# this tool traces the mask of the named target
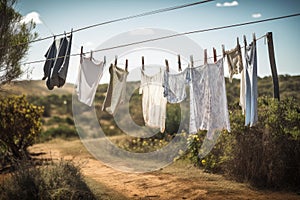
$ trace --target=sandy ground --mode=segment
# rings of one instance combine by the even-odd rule
[[[227,180],[220,175],[208,174],[185,163],[174,164],[156,172],[142,173],[129,173],[117,171],[111,168],[106,166],[86,152],[79,140],[65,142],[56,141],[43,144],[37,144],[30,148],[30,151],[34,153],[45,153],[40,157],[44,158],[61,159],[71,159],[80,164],[84,176],[93,181],[93,187],[102,186],[106,186],[100,194],[100,199],[174,199],[240,199],[246,200],[255,199],[261,200],[266,199],[300,199],[300,195],[293,193],[269,191],[259,191],[251,188],[245,184],[238,183]],[[120,195],[114,195],[109,191],[113,191]]]

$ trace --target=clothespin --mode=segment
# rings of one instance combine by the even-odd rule
[[[225,45],[222,45],[222,52],[224,58],[226,54],[225,51]]]
[[[167,72],[169,72],[169,66],[168,61],[169,60],[165,59],[166,69]]]
[[[106,65],[106,56],[104,56],[103,61],[103,65]]]
[[[178,56],[178,71],[181,72],[182,71],[181,64],[181,59],[179,53]]]
[[[237,37],[237,46],[240,52],[241,47],[240,49],[239,38],[240,37]]]
[[[128,59],[126,59],[125,66],[125,70],[127,73],[128,69]]]
[[[91,49],[90,54],[90,59],[92,62],[93,56],[93,51]]]
[[[190,56],[191,67],[193,68],[194,66],[193,55]]]
[[[115,60],[114,65],[117,66],[117,58],[119,57],[115,56]]]
[[[253,43],[256,43],[256,38],[255,33],[252,34],[253,38]]]
[[[218,62],[217,61],[217,53],[215,48],[213,46],[213,55],[214,63]]]
[[[73,28],[72,28],[69,36],[67,37],[71,38],[73,33]],[[66,36],[66,31],[65,34]]]
[[[247,42],[245,34],[243,37],[244,41],[244,45],[246,49],[247,46]]]
[[[204,64],[207,64],[207,49],[204,49]]]
[[[80,60],[81,64],[83,60],[83,46],[81,46]]]
[[[144,56],[142,56],[142,70],[144,70]]]

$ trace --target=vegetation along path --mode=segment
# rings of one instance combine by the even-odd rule
[[[184,161],[178,161],[171,165],[165,168],[155,172],[143,173],[127,173],[118,171],[106,166],[100,161],[96,160],[86,151],[84,147],[78,139],[69,141],[65,141],[60,139],[56,139],[46,143],[37,144],[30,148],[30,152],[38,154],[43,158],[51,158],[55,160],[60,159],[71,159],[80,166],[83,174],[89,186],[99,199],[215,199],[273,199],[299,199],[300,196],[294,193],[270,191],[265,190],[261,191],[252,188],[247,185],[228,180],[219,175],[206,173],[201,170],[194,167]]]

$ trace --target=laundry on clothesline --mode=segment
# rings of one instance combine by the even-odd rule
[[[78,73],[77,81],[75,85],[78,98],[79,101],[86,104],[86,105],[91,106],[94,100],[95,95],[98,85],[103,74],[104,66],[104,61],[101,61],[101,62],[97,64],[95,63],[93,58],[92,57],[88,58],[83,55],[81,55],[80,64],[79,68]]]
[[[215,130],[220,130],[225,129],[230,131],[229,117],[228,113],[227,100],[226,94],[224,73],[223,64],[223,59],[221,59],[215,63],[211,64],[206,64],[198,67],[190,68],[190,112],[189,133],[196,133],[200,130],[208,130],[208,138],[211,139]]]
[[[126,83],[127,79],[128,71],[120,68],[115,65],[111,64],[110,69],[109,67],[110,79],[106,97],[103,104],[102,110],[114,115],[118,108],[119,104],[124,102],[126,94]]]
[[[243,69],[242,55],[241,50],[240,44],[239,43],[237,38],[237,43],[236,47],[230,50],[225,51],[223,45],[223,56],[226,56],[228,64],[229,75],[229,79],[231,83],[232,81],[234,73],[235,74],[240,74]]]
[[[142,105],[143,117],[146,125],[153,128],[160,128],[161,133],[162,131],[163,133],[165,129],[166,111],[167,100],[164,96],[164,90],[163,86],[164,76],[164,72],[161,68],[160,71],[154,75],[150,76],[145,74],[145,72],[142,68],[141,73],[141,83],[139,91],[139,94],[142,94]]]
[[[45,55],[46,59],[44,66],[44,76],[41,80],[46,80],[46,84],[49,90],[52,90],[55,86],[60,87],[62,87],[65,83],[67,75],[70,57],[71,48],[72,42],[72,33],[68,36],[67,36],[57,39],[54,38],[54,40],[52,44],[49,48]]]
[[[154,75],[147,75],[145,71],[144,60],[142,56],[141,77],[139,92],[142,96],[142,112],[145,125],[154,128],[160,128],[161,133],[165,131],[166,114],[166,110],[167,103],[180,103],[187,100],[189,101],[189,122],[187,132],[191,134],[197,133],[200,130],[207,130],[207,139],[212,139],[214,135],[215,131],[225,130],[230,131],[230,126],[226,93],[224,71],[224,63],[227,59],[231,83],[234,74],[241,74],[240,85],[240,105],[245,116],[245,126],[253,126],[257,121],[257,59],[256,40],[254,36],[253,42],[248,46],[244,37],[245,44],[244,65],[240,46],[238,40],[235,48],[226,51],[223,45],[223,57],[217,61],[216,51],[213,47],[214,59],[214,63],[207,63],[207,51],[205,51],[204,57],[205,63],[199,66],[194,66],[193,56],[190,56],[190,65],[182,71],[181,66],[180,55],[178,55],[178,73],[170,73],[168,60],[165,60],[166,64],[166,69],[162,69]],[[45,56],[47,59],[44,66],[44,75],[43,80],[47,79],[46,84],[50,91],[56,86],[61,88],[64,84],[67,76],[72,40],[72,34],[58,39],[54,39]],[[96,91],[105,69],[105,60],[97,63],[92,56],[88,58],[81,51],[80,65],[76,85],[76,91],[79,101],[89,106],[93,104]],[[105,99],[102,106],[102,110],[107,112],[114,116],[118,110],[119,105],[125,102],[128,71],[128,60],[126,60],[125,71],[117,66],[117,56],[114,64],[110,65],[109,69],[110,79]]]
[[[187,80],[189,71],[189,68],[186,68],[185,70],[175,74],[171,74],[167,71],[164,72],[164,80],[163,84],[164,90],[164,97],[166,97],[168,102],[171,103],[179,103],[186,99],[187,96],[186,91],[186,87],[189,81]]]
[[[250,126],[250,127],[254,125],[257,121],[258,120],[257,105],[258,92],[257,83],[257,54],[256,43],[255,38],[254,38],[252,43],[247,46],[246,44],[245,47],[245,70],[243,75],[245,76],[244,81],[244,92],[245,98],[241,98],[242,109],[244,109],[245,117],[245,126],[251,125]]]

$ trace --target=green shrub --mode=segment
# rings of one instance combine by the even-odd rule
[[[41,131],[41,116],[43,112],[43,108],[32,104],[28,103],[24,96],[11,96],[7,97],[0,97],[0,149],[7,155],[15,159],[21,159],[28,156],[27,148],[33,144],[35,140],[39,135]]]
[[[248,127],[244,126],[244,115],[241,114],[241,110],[236,103],[230,106],[230,111],[231,133],[223,132],[218,139],[218,142],[207,156],[201,160],[197,155],[203,140],[203,136],[200,133],[191,140],[187,156],[189,156],[193,163],[199,166],[203,166],[207,170],[220,173],[225,173],[240,181],[246,181],[257,187],[280,188],[284,188],[289,187],[294,188],[300,185],[300,108],[296,101],[292,99],[286,99],[279,102],[272,98],[263,97],[259,98],[258,115],[258,121],[256,125],[252,127]],[[200,141],[198,144],[195,139]]]
[[[5,179],[0,186],[0,199],[7,200],[13,199],[24,200],[58,199],[62,200],[73,199],[96,199],[84,181],[83,177],[78,166],[74,165],[71,161],[66,161],[62,160],[57,163],[52,162],[50,165],[36,166],[29,162],[24,162],[16,164],[16,170],[12,174],[12,175]]]
[[[61,125],[55,128],[51,128],[42,133],[40,138],[39,142],[47,141],[57,137],[64,138],[64,139],[74,137],[78,137],[77,131],[76,130],[74,126],[70,127],[65,125]]]

